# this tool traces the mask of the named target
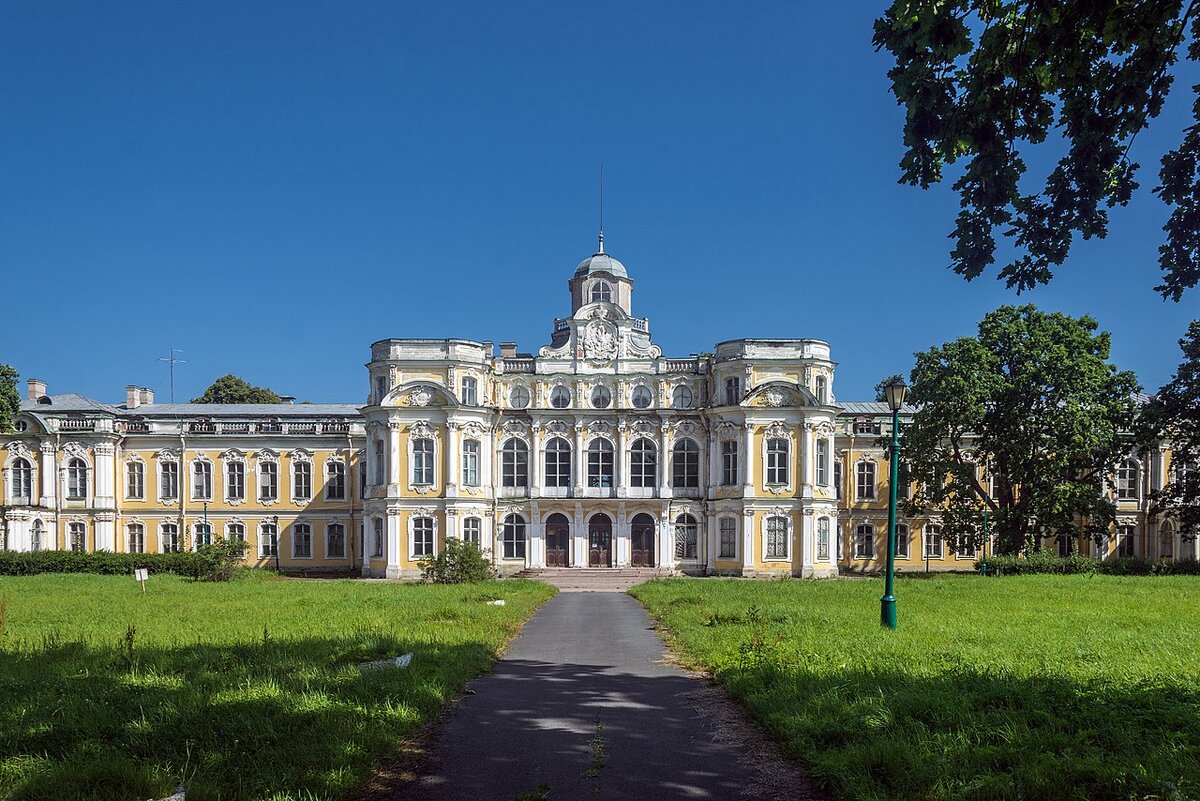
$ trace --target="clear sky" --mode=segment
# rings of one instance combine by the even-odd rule
[[[450,337],[517,342],[524,352],[547,343],[553,319],[570,311],[565,281],[596,244],[598,167],[606,169],[605,243],[635,280],[634,305],[668,355],[687,355],[736,337],[813,337],[829,341],[839,365],[835,387],[840,400],[868,399],[881,376],[910,370],[913,352],[971,332],[983,313],[1019,298],[990,276],[968,284],[946,268],[957,199],[946,186],[927,192],[897,184],[902,115],[888,91],[889,56],[872,50],[871,23],[885,2],[819,3],[498,3],[256,3],[7,3],[0,16],[0,361],[49,382],[51,393],[74,391],[118,403],[128,382],[152,386],[166,399],[168,347],[181,348],[175,397],[186,401],[225,371],[309,401],[363,401],[370,342],[385,337]],[[1181,357],[1176,342],[1200,307],[1200,288],[1175,305],[1158,298],[1156,252],[1167,211],[1151,193],[1159,158],[1188,122],[1189,84],[1200,82],[1195,66],[1180,72],[1168,109],[1134,146],[1143,185],[1130,208],[1115,210],[1109,239],[1079,244],[1053,284],[1020,297],[1045,309],[1092,315],[1114,336],[1114,360],[1153,390],[1169,379]]]

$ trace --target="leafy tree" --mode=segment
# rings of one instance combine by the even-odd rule
[[[1016,553],[1037,547],[1042,534],[1075,534],[1081,529],[1096,538],[1103,535],[1115,518],[1115,506],[1104,494],[1119,456],[1126,450],[1136,410],[1137,379],[1109,364],[1110,338],[1091,318],[1044,313],[1031,306],[1005,306],[987,314],[979,324],[977,336],[960,338],[918,354],[911,378],[911,398],[918,408],[904,434],[902,459],[918,486],[905,510],[911,515],[934,507],[942,511],[947,534],[958,542],[982,543],[984,509],[999,553]]]
[[[193,399],[192,403],[233,404],[257,404],[278,403],[282,402],[280,396],[268,388],[253,386],[243,379],[232,374],[227,374],[215,380],[201,397]]]
[[[1181,534],[1192,539],[1200,530],[1200,468],[1200,408],[1200,320],[1190,323],[1184,338],[1179,341],[1184,357],[1173,379],[1161,389],[1148,408],[1149,433],[1153,438],[1164,437],[1168,440],[1171,450],[1173,468],[1166,484],[1152,499],[1155,513],[1168,513],[1178,521]]]
[[[17,386],[19,374],[14,368],[6,364],[0,364],[0,432],[7,432],[12,430],[13,421],[20,409],[20,397]]]
[[[1137,164],[1128,157],[1136,136],[1160,112],[1174,80],[1168,72],[1184,49],[1189,60],[1200,61],[1200,2],[1177,0],[895,0],[875,25],[873,43],[893,54],[897,64],[888,72],[897,101],[906,108],[901,182],[926,188],[942,180],[944,166],[967,160],[953,187],[960,196],[961,209],[952,235],[951,267],[970,281],[995,262],[997,228],[1015,244],[1018,255],[997,276],[1020,291],[1051,280],[1053,267],[1063,264],[1075,237],[1106,237],[1109,207],[1126,205],[1136,187]],[[1174,300],[1200,280],[1200,124],[1186,129],[1179,147],[1163,156],[1156,192],[1172,209],[1158,257],[1164,278],[1156,290]],[[1065,152],[1036,192],[1021,184],[1027,169],[1024,153],[1060,136]],[[1199,98],[1192,111],[1200,122]]]
[[[875,402],[887,402],[885,387],[894,380],[903,377],[899,374],[893,374],[883,379],[875,385]]]

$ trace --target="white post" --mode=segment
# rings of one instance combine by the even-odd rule
[[[55,465],[55,458],[56,446],[47,439],[39,445],[41,466],[38,477],[41,484],[41,492],[40,505],[45,508],[55,508],[55,503],[58,481],[57,471]]]
[[[743,471],[745,478],[743,492],[744,496],[748,498],[754,496],[754,465],[755,455],[753,451],[754,424],[747,421],[744,425],[744,440],[742,452],[744,463]]]
[[[385,514],[387,543],[386,550],[387,565],[385,574],[387,578],[399,578],[401,569],[400,564],[401,560],[402,546],[406,544],[407,537],[401,537],[399,513],[397,509],[389,508]]]

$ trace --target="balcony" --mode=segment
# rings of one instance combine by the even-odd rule
[[[69,417],[59,419],[59,431],[91,431],[95,430],[97,421],[93,418],[84,418]]]
[[[529,373],[531,374],[535,372],[535,360],[532,358],[507,358],[503,359],[504,372],[513,373]]]
[[[516,498],[525,498],[529,497],[529,488],[526,486],[518,486],[516,487],[502,486],[498,488],[499,497],[507,499]]]

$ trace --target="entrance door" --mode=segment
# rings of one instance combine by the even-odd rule
[[[631,565],[635,567],[653,567],[655,563],[654,558],[655,532],[656,528],[653,517],[645,513],[634,516],[631,525]]]
[[[545,528],[546,550],[546,567],[568,567],[569,529],[569,521],[563,514],[553,514],[547,520]]]
[[[589,522],[589,567],[611,567],[612,563],[611,554],[612,532],[612,524],[610,518],[603,514],[595,514]]]

